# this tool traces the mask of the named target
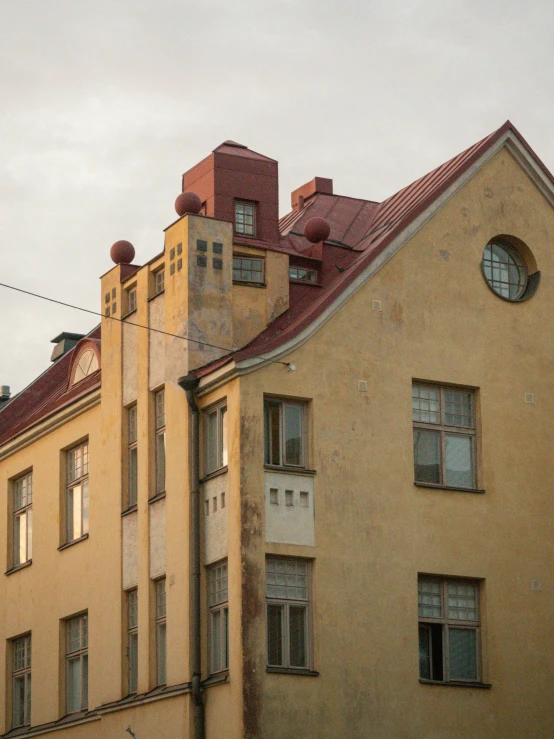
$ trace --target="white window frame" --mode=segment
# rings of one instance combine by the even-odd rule
[[[312,617],[312,570],[311,561],[297,558],[267,557],[266,562],[266,644],[267,668],[304,671],[313,669],[313,640]],[[270,582],[272,569],[286,567],[293,564],[298,572],[298,565],[302,565],[306,579],[305,597],[299,597],[297,593],[293,595],[276,595],[274,591],[276,586],[272,586]],[[301,609],[305,611],[304,625],[305,665],[293,665],[291,657],[291,622],[290,613],[293,608]],[[281,612],[281,664],[271,660],[270,635],[270,608],[278,608]]]
[[[89,442],[87,440],[66,451],[66,492],[65,496],[66,542],[75,541],[89,534]]]
[[[65,620],[65,637],[66,647],[65,651],[66,675],[66,714],[87,710],[88,706],[88,613]],[[78,664],[79,679],[78,694],[73,695],[70,677],[70,666],[73,662]],[[78,645],[73,645],[70,640],[71,630],[75,627],[78,631]]]
[[[155,621],[156,643],[156,686],[165,685],[167,680],[167,601],[166,578],[164,577],[155,581],[156,608]]]
[[[155,446],[155,477],[154,484],[155,495],[160,495],[166,492],[166,437],[165,414],[165,389],[163,388],[154,393],[154,428],[155,436],[154,440]]]
[[[229,670],[229,635],[228,580],[228,567],[227,560],[209,566],[208,571],[208,615],[209,621],[208,625],[209,643],[208,655],[209,659],[209,674],[215,674]]]
[[[306,469],[308,456],[307,451],[307,401],[299,401],[290,399],[267,396],[264,400],[264,462],[267,467],[281,467],[295,469]],[[290,462],[286,456],[286,427],[285,420],[287,407],[299,408],[301,412],[301,431],[299,463]],[[278,407],[279,417],[279,460],[275,461],[272,454],[272,442],[270,434],[271,429],[269,407]]]
[[[205,410],[203,414],[204,418],[204,474],[207,475],[219,470],[227,467],[228,463],[228,425],[227,404],[226,400]],[[210,429],[215,416],[215,449],[213,449],[214,443],[213,437],[210,433]],[[213,458],[213,465],[211,462]]]
[[[420,680],[445,683],[481,683],[482,678],[481,663],[481,628],[480,605],[480,581],[469,578],[456,578],[431,575],[418,575],[418,622],[419,638],[421,638],[421,628],[425,629],[428,634],[430,648],[429,652],[430,678],[421,675],[421,645],[420,648]],[[463,629],[475,632],[475,648],[476,678],[451,678],[450,651],[450,631],[454,629],[459,630]],[[448,588],[450,584],[459,586],[465,584],[475,588],[477,619],[461,619],[450,617],[448,613],[449,597]],[[422,609],[420,587],[423,582],[437,584],[440,588],[440,601],[441,615],[428,617],[421,614]],[[432,644],[433,634],[431,630],[433,626],[440,626],[442,659],[442,678],[433,674]],[[439,630],[435,628],[435,634]]]
[[[31,675],[32,670],[31,651],[31,634],[27,634],[11,640],[12,658],[12,726],[13,729],[31,725],[31,688],[32,684]],[[19,703],[19,691],[17,686],[22,683],[23,687],[23,702]],[[23,714],[21,721],[17,715],[21,713],[21,708]]]
[[[476,395],[474,390],[463,387],[434,384],[414,381],[412,385],[412,413],[414,436],[414,481],[419,484],[440,487],[448,487],[464,490],[477,490]],[[469,437],[472,471],[472,482],[471,487],[449,484],[446,479],[447,468],[446,441],[447,436]],[[439,435],[439,481],[435,482],[418,479],[417,474],[416,441],[418,430],[432,432]],[[460,426],[447,423],[446,414],[446,392],[457,392],[466,394],[470,396],[470,426]],[[438,420],[432,421],[424,421],[414,418],[417,412],[414,408],[414,403],[418,401],[414,396],[415,389],[433,391],[438,394],[439,406],[438,412],[439,416]]]
[[[236,199],[234,202],[234,233],[237,235],[255,238],[257,231],[257,202]],[[251,211],[247,213],[247,208]],[[251,220],[251,224],[246,222]]]
[[[33,475],[32,470],[19,476],[12,481],[13,526],[12,566],[17,567],[32,560],[32,517]]]

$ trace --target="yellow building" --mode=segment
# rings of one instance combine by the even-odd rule
[[[87,336],[63,333],[56,338],[52,366],[11,400],[5,387],[0,402],[0,549],[6,558],[0,593],[0,734],[4,737],[124,737],[127,727],[140,739],[366,739],[551,739],[554,733],[551,686],[554,675],[554,519],[552,515],[553,365],[554,179],[509,121],[488,137],[382,203],[335,195],[331,179],[317,178],[292,193],[292,211],[279,221],[277,162],[229,141],[184,175],[177,220],[165,230],[165,249],[143,266],[133,265],[134,248],[125,241],[113,245],[113,266],[101,279],[101,324]]]

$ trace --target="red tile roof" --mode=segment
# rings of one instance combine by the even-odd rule
[[[0,409],[0,446],[42,421],[76,400],[99,388],[101,383],[101,369],[69,388],[70,373],[72,362],[75,352],[80,350],[82,341],[53,364],[26,388],[12,399]],[[83,341],[91,339],[100,345],[100,327],[98,326]]]
[[[380,203],[335,195],[315,194],[301,210],[289,213],[280,220],[281,239],[279,250],[286,251],[294,257],[309,256],[311,246],[303,235],[304,224],[313,216],[325,217],[331,225],[330,235],[325,243],[319,278],[322,287],[306,284],[290,283],[290,307],[248,345],[195,371],[198,377],[204,376],[232,360],[238,361],[257,356],[275,349],[293,339],[323,313],[340,295],[371,263],[380,253],[506,133],[511,130],[553,184],[554,178],[512,124],[508,120],[502,127],[429,173]]]

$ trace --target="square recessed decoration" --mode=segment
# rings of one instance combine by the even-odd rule
[[[213,258],[213,268],[219,270],[223,269],[222,268],[222,259],[218,258]]]
[[[382,309],[382,304],[380,300],[372,300],[372,310],[375,311],[381,311]]]
[[[207,265],[207,257],[204,255],[198,255],[197,258],[197,265],[202,267],[206,267]]]
[[[368,388],[367,383],[367,381],[358,381],[357,386],[358,384],[358,391],[363,392],[367,392]]]
[[[525,403],[530,404],[534,404],[534,394],[532,393],[525,393]]]
[[[170,275],[173,275],[175,272],[175,263],[171,263],[170,266]]]
[[[175,257],[175,248],[172,248],[170,251],[170,258],[172,261]]]
[[[222,254],[223,252],[223,244],[218,242],[213,242],[213,252],[217,254]]]
[[[208,244],[207,246],[207,241],[198,239],[197,242],[197,251],[206,252],[207,250]]]
[[[177,261],[177,269],[179,272],[182,268],[182,258],[179,258]]]
[[[182,252],[182,243],[178,243],[176,247],[176,251],[177,255],[180,255]]]

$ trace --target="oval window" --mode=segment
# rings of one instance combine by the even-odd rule
[[[524,260],[518,251],[511,245],[495,239],[489,242],[484,250],[482,266],[485,278],[490,288],[498,295],[506,300],[515,301],[520,300],[526,290],[528,279],[528,272]]]
[[[74,373],[73,384],[76,384],[86,377],[99,369],[98,359],[96,353],[92,350],[87,350],[81,355]]]

